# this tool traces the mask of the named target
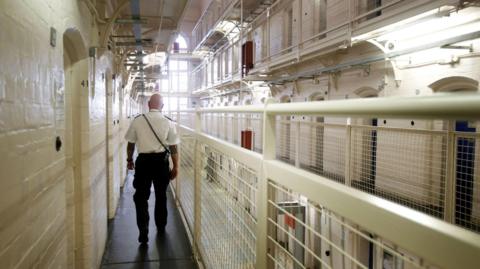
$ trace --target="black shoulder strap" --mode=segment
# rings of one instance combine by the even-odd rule
[[[145,114],[142,114],[142,115],[145,119],[149,126],[152,131],[157,139],[161,144],[164,148],[166,152],[170,154],[170,151],[169,150],[165,145],[160,139],[154,130],[151,124]]]
[[[165,115],[163,115],[164,117],[173,122],[176,122],[174,120],[169,117]]]

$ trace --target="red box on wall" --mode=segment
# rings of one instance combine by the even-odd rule
[[[249,70],[250,70],[254,67],[253,50],[253,42],[251,41],[246,41],[242,46],[242,54],[241,58],[242,68],[242,76],[248,75]]]
[[[244,148],[251,150],[253,150],[253,144],[254,134],[252,130],[244,130],[242,131],[241,132],[241,146]]]

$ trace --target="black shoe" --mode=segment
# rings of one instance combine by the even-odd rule
[[[139,243],[144,244],[148,244],[148,232],[140,232],[140,234],[138,238]]]

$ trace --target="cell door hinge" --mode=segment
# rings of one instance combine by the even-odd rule
[[[82,80],[81,85],[81,86],[85,88],[86,87],[88,87],[88,80]]]

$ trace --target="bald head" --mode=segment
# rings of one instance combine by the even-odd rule
[[[159,94],[153,94],[150,98],[150,99],[148,103],[149,109],[155,109],[162,110],[163,106],[163,99],[161,95]]]

